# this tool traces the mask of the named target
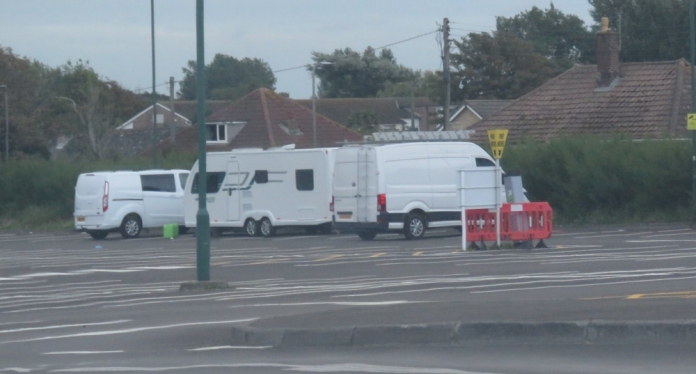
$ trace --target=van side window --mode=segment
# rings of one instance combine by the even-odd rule
[[[296,171],[296,187],[298,191],[312,191],[314,188],[314,182],[313,169],[300,169]]]
[[[189,173],[180,173],[179,176],[180,184],[183,191],[185,188],[185,187]]]
[[[207,172],[206,187],[207,190],[206,193],[216,193],[220,190],[223,181],[225,177],[226,172]],[[195,173],[194,178],[191,189],[191,193],[195,194],[198,193],[198,173]]]
[[[495,166],[495,163],[492,161],[488,159],[482,158],[476,158],[476,166],[479,167],[484,167]]]
[[[254,179],[255,183],[260,184],[268,183],[268,171],[266,170],[256,170],[255,172]]]
[[[155,175],[141,175],[142,191],[167,192],[176,192],[176,188],[174,176],[173,174],[159,174]]]

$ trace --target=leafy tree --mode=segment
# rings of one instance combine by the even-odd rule
[[[559,10],[551,2],[550,9],[543,10],[535,6],[530,10],[509,18],[501,17],[496,17],[496,29],[498,33],[505,32],[510,33],[523,40],[530,42],[534,46],[534,51],[554,61],[560,71],[564,71],[575,63],[593,62],[596,56],[595,51],[595,36],[586,28],[583,20],[572,14],[566,15]]]
[[[363,134],[371,134],[376,131],[378,123],[378,119],[376,113],[371,110],[357,110],[350,113],[348,120],[348,127],[359,132]]]
[[[451,55],[451,64],[453,65],[452,94],[453,101],[478,98],[487,99],[515,99],[539,86],[555,75],[554,63],[535,51],[532,44],[507,33],[493,33],[493,35],[485,33],[471,33],[468,37],[454,43],[461,53]]]
[[[496,29],[493,33],[472,33],[458,41],[453,42],[459,51],[451,54],[452,73],[451,88],[453,101],[478,98],[495,99],[515,99],[544,83],[549,79],[567,69],[577,62],[587,62],[593,59],[594,40],[589,30],[585,29],[584,22],[574,15],[565,15],[552,5],[549,9],[543,10],[536,7],[510,18],[498,17]]]
[[[590,13],[598,23],[602,17],[608,17],[612,28],[621,31],[621,46],[620,61],[628,62],[674,60],[681,58],[689,58],[690,54],[689,33],[689,5],[687,0],[588,0],[593,7]]]
[[[86,149],[90,157],[101,159],[106,156],[105,142],[110,131],[120,124],[133,114],[147,106],[147,101],[130,91],[123,89],[117,82],[104,80],[86,63],[80,60],[74,64],[70,61],[59,69],[61,75],[55,80],[54,91],[51,100],[52,115],[55,121],[62,124],[62,131],[64,135],[72,135],[71,147],[74,152],[83,154]]]
[[[259,88],[263,87],[271,89],[275,88],[276,79],[271,69],[267,63],[259,59],[244,58],[240,60],[224,54],[216,54],[213,59],[206,67],[206,98],[217,100],[235,100]],[[183,68],[184,76],[179,94],[182,99],[191,100],[196,99],[196,61],[188,61],[188,67]]]
[[[317,66],[316,73],[320,80],[318,96],[323,98],[368,97],[375,97],[390,84],[395,84],[413,81],[416,75],[411,69],[398,64],[392,52],[388,49],[382,49],[378,56],[373,48],[369,47],[361,54],[348,48],[342,50],[338,49],[331,54],[313,52],[312,58]],[[312,66],[308,66],[308,70],[312,71]],[[326,61],[330,64],[320,64]]]

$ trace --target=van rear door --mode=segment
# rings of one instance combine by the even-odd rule
[[[374,147],[350,147],[337,150],[334,174],[334,205],[336,216],[336,222],[376,222],[377,214],[377,184],[375,156]]]
[[[103,175],[89,173],[87,174],[81,174],[78,178],[75,189],[74,214],[76,227],[81,225],[88,226],[102,224],[104,211],[104,200],[106,177]],[[108,208],[108,195],[106,202]]]

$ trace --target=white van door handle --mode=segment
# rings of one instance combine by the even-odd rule
[[[232,194],[232,188],[229,188],[228,191],[228,196],[231,196]]]

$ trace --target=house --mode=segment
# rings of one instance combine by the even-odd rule
[[[208,151],[226,151],[236,148],[258,147],[264,149],[292,144],[299,148],[312,148],[314,144],[314,130],[311,110],[266,88],[259,88],[231,104],[209,115],[206,120],[208,138],[206,142]],[[362,135],[318,113],[316,117],[316,147],[332,147],[347,142],[362,141]],[[190,126],[177,134],[176,150],[196,152],[198,148],[198,126]],[[160,142],[160,149],[164,151],[174,149],[169,141]]]
[[[454,113],[451,117],[450,122],[450,130],[463,130],[467,129],[472,125],[482,120],[491,116],[510,104],[513,100],[466,100]]]
[[[682,59],[675,61],[657,62],[619,63],[619,34],[608,29],[608,23],[603,20],[602,29],[597,35],[597,65],[577,65],[513,102],[490,117],[471,126],[476,132],[474,139],[482,142],[486,141],[486,131],[492,129],[509,129],[508,141],[517,141],[524,138],[543,140],[564,136],[621,134],[635,140],[667,137],[683,138],[687,136],[686,119],[691,103],[690,65]]]
[[[109,154],[116,154],[122,156],[132,156],[140,154],[147,150],[152,148],[153,120],[152,105],[151,105],[126,121],[108,134],[105,140],[105,146]],[[174,101],[174,113],[171,109],[171,102],[157,102],[157,125],[155,131],[157,139],[157,143],[167,140],[172,143],[176,142],[177,134],[187,128],[191,127],[196,121],[197,101]],[[207,112],[218,110],[230,104],[232,101],[206,101]]]
[[[316,99],[315,103],[317,112],[334,121],[349,126],[354,125],[358,115],[365,112],[377,122],[375,130],[382,131],[427,130],[429,124],[428,119],[437,110],[437,105],[431,102],[428,98],[419,97],[413,99],[413,106],[415,110],[413,117],[413,125],[411,122],[412,118],[411,111],[412,102],[411,98],[348,98]],[[294,100],[311,111],[312,108],[312,99]]]

